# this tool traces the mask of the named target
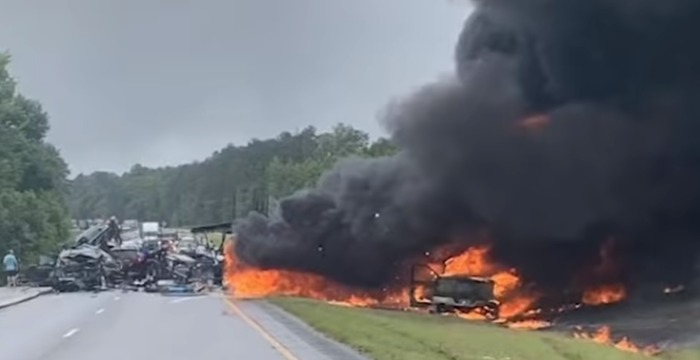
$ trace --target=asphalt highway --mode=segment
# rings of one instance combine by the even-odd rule
[[[227,359],[286,360],[263,335],[228,307],[221,298],[214,296],[168,297],[155,294],[117,292],[46,295],[19,305],[0,310],[0,359],[5,360],[181,360],[204,359],[210,360]]]

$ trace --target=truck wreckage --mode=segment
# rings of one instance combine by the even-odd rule
[[[118,288],[136,290],[143,289],[150,292],[163,292],[165,288],[175,287],[185,292],[194,292],[222,283],[223,265],[223,243],[218,249],[214,249],[211,243],[205,243],[195,248],[180,252],[174,252],[172,241],[161,241],[158,246],[119,246],[108,239],[109,233],[107,226],[97,225],[89,228],[76,237],[75,244],[62,250],[53,261],[44,255],[41,264],[31,267],[32,271],[27,280],[33,283],[50,285],[58,292],[81,291],[99,291],[111,288]],[[216,231],[222,232],[224,237],[230,232],[231,223],[224,223],[193,228],[191,232],[195,234]]]
[[[494,320],[499,318],[500,302],[496,299],[494,291],[495,282],[490,279],[456,274],[452,275],[444,274],[433,266],[426,264],[414,264],[411,269],[410,300],[410,306],[417,308],[426,308],[435,313],[461,312],[465,313],[470,312],[480,313],[489,319]]]

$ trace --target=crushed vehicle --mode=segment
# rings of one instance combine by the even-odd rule
[[[96,246],[86,244],[83,244],[61,251],[58,256],[52,278],[52,285],[55,290],[60,292],[79,291],[97,291],[107,289],[110,275],[120,270],[120,265],[110,254]]]
[[[411,307],[424,308],[429,308],[431,312],[439,313],[460,312],[474,312],[479,313],[492,320],[498,319],[500,304],[494,293],[495,282],[491,279],[462,275],[447,275],[443,274],[427,264],[416,264],[411,269],[410,301]]]
[[[119,267],[110,254],[103,249],[107,247],[106,240],[108,228],[102,225],[95,225],[88,228],[76,237],[74,245],[62,250],[56,258],[51,278],[51,286],[58,292],[71,291],[98,290],[107,288],[108,282],[108,271]]]
[[[109,251],[109,250],[117,245],[110,237],[110,233],[109,228],[107,224],[102,224],[98,225],[94,225],[90,227],[78,235],[75,240],[75,244],[78,246],[86,244],[93,246],[98,247],[105,251]]]
[[[217,255],[213,250],[203,247],[196,247],[198,248],[181,250],[180,251],[179,255],[183,255],[192,259],[194,263],[192,268],[191,277],[197,281],[214,285],[218,285],[221,284],[221,265],[223,262],[223,257]]]
[[[196,260],[198,264],[196,270],[197,274],[204,274],[204,277],[211,280],[215,285],[222,285],[223,281],[224,255],[224,248],[227,236],[230,236],[232,232],[232,222],[221,223],[194,227],[189,231],[196,236],[214,232],[218,232],[222,234],[221,241],[217,248],[210,242],[206,236],[201,236],[205,243],[195,247],[194,251],[184,252]]]
[[[125,285],[137,285],[139,280],[143,280],[143,275],[135,267],[135,265],[139,259],[140,247],[133,246],[120,246],[122,247],[110,249],[110,254],[119,264],[119,271],[116,271],[109,274],[108,280],[110,284],[127,286]]]
[[[179,286],[188,286],[196,284],[221,284],[223,257],[220,248],[218,253],[210,244],[198,244],[174,253],[174,242],[166,234],[166,238],[132,239],[119,245],[109,241],[109,230],[107,225],[97,225],[89,228],[77,236],[74,245],[60,252],[51,272],[51,285],[58,291],[94,291],[119,286],[123,289],[131,288],[137,290],[142,287],[148,291],[161,281],[168,281]]]
[[[203,281],[195,277],[196,273],[197,261],[186,255],[172,252],[167,244],[164,242],[160,249],[147,251],[142,252],[137,264],[140,268],[145,278],[143,285],[146,291],[164,291],[171,292],[172,290],[161,289],[161,284],[171,284],[167,286],[183,288],[194,289],[194,285]]]
[[[53,287],[58,291],[78,291],[103,289],[132,281],[125,271],[133,260],[137,251],[128,247],[119,247],[113,242],[109,242],[109,229],[107,225],[96,225],[87,229],[76,237],[75,244],[71,247],[62,251],[58,256],[56,262],[52,280]]]

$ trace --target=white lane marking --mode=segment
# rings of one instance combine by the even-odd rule
[[[171,304],[175,304],[193,300],[201,299],[205,297],[202,296],[197,296],[199,297],[187,297],[175,299],[170,301]]]
[[[102,314],[100,313],[104,312],[104,308],[101,308],[97,310],[96,313],[97,314]]]
[[[75,328],[70,330],[62,336],[64,337],[62,338],[68,338],[72,336],[78,332],[80,330],[77,328]]]
[[[114,299],[114,301],[119,301],[120,299],[120,297],[119,296],[115,296]]]

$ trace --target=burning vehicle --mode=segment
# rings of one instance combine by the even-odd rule
[[[391,303],[406,304],[407,269],[445,247],[457,248],[457,257],[472,260],[461,263],[459,274],[491,278],[499,305],[499,317],[508,321],[522,315],[537,316],[638,301],[660,306],[668,300],[667,288],[691,292],[697,278],[700,249],[700,120],[700,44],[693,37],[700,32],[700,2],[689,0],[627,0],[557,1],[507,0],[475,1],[455,45],[453,73],[427,85],[389,108],[383,120],[398,153],[380,158],[352,158],[340,160],[309,189],[292,194],[267,214],[253,213],[235,224],[236,239],[227,253],[226,278],[238,296],[295,295],[360,306]]]
[[[483,314],[486,319],[495,320],[499,318],[499,310],[500,304],[494,294],[495,281],[491,279],[458,274],[450,275],[441,275],[428,265],[419,264],[413,266],[411,270],[412,275],[409,293],[411,307],[416,308],[429,307],[431,312],[439,313],[454,312]],[[426,272],[430,274],[429,279],[422,279],[418,274]]]

